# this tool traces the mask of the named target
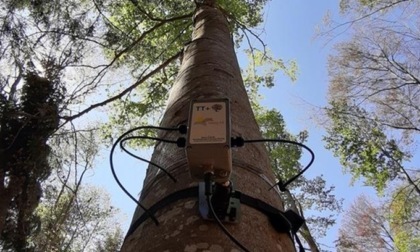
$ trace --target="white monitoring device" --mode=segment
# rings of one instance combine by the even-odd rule
[[[230,176],[232,169],[232,156],[230,144],[231,139],[230,136],[231,127],[230,122],[230,112],[229,99],[213,99],[211,100],[193,100],[191,103],[188,127],[188,133],[186,149],[187,158],[189,167],[192,177],[202,180],[204,179],[204,174],[210,172],[214,173],[214,181],[221,183],[229,181]]]

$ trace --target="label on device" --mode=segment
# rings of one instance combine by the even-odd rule
[[[227,100],[220,100],[222,101],[208,102],[193,102],[191,109],[190,121],[189,144],[200,144],[223,143],[227,143],[227,130],[229,126],[227,114],[227,108],[229,105]]]

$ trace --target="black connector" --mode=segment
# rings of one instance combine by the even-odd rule
[[[180,125],[178,128],[179,133],[182,134],[186,134],[188,130],[188,129],[187,125]]]
[[[240,147],[244,146],[245,141],[244,140],[242,137],[231,137],[231,147]]]
[[[181,137],[177,139],[176,143],[178,147],[185,147],[186,145],[186,138],[182,137]]]
[[[232,185],[229,181],[227,185],[223,185],[219,183],[215,183],[213,189],[213,194],[211,200],[213,206],[216,214],[219,219],[224,220],[225,220],[230,202],[230,199],[232,195]]]

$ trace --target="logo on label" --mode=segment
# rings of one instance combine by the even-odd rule
[[[203,117],[199,116],[200,117],[195,118],[194,123],[195,125],[200,124],[206,126],[208,122],[212,122],[213,120],[212,118],[206,117],[207,118]]]
[[[221,104],[214,104],[211,108],[216,112],[220,111],[223,107]]]

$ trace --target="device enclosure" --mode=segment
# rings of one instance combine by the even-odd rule
[[[232,170],[232,156],[230,142],[231,123],[230,120],[230,103],[228,98],[223,99],[201,100],[194,100],[191,102],[186,149],[187,158],[190,171],[193,178],[203,180],[205,173],[210,172],[214,173],[214,181],[221,183],[228,181]]]

